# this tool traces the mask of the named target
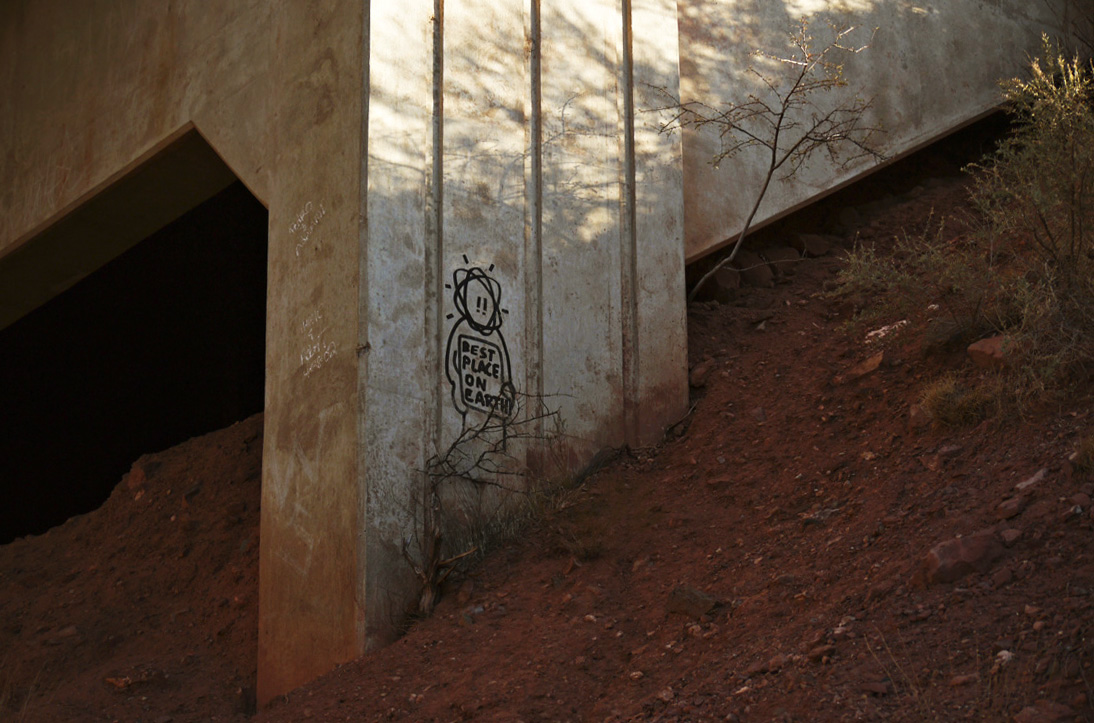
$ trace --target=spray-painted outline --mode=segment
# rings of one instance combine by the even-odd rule
[[[467,267],[454,270],[452,283],[444,286],[453,291],[453,303],[457,314],[447,314],[447,319],[459,318],[450,331],[445,352],[445,370],[455,408],[465,419],[470,409],[507,418],[512,414],[515,398],[510,356],[501,328],[508,310],[501,307],[501,284],[489,274],[495,269],[493,263],[486,269],[470,265],[469,258],[465,254],[462,259]],[[489,388],[490,379],[496,382],[496,391]],[[476,304],[473,311],[468,304],[472,298]],[[466,333],[472,331],[481,336]]]

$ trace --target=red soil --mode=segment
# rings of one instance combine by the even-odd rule
[[[944,369],[969,369],[964,353],[923,357],[920,320],[889,340],[875,369],[853,371],[880,350],[843,325],[851,309],[822,293],[841,265],[838,253],[800,263],[795,274],[771,289],[749,289],[735,306],[695,305],[690,312],[690,358],[705,378],[691,415],[659,447],[625,451],[572,492],[526,535],[494,551],[442,598],[435,614],[389,648],[349,664],[275,702],[257,716],[259,720],[586,721],[1094,720],[1089,627],[1094,624],[1093,485],[1070,474],[1066,456],[1092,428],[1089,393],[1023,418],[993,419],[974,428],[944,432],[908,418],[921,385]],[[140,461],[103,508],[42,535],[0,548],[0,713],[18,720],[242,720],[254,693],[257,514],[261,419],[256,418]],[[859,238],[882,240],[964,206],[963,180],[953,177],[864,208]],[[953,582],[927,584],[927,553],[939,543],[985,530],[997,535],[999,556]],[[998,505],[1043,467],[1017,515],[1001,521]]]

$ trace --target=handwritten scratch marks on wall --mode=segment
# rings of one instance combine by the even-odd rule
[[[311,313],[302,321],[301,325],[305,338],[305,345],[300,354],[300,365],[304,370],[304,377],[308,377],[336,355],[337,349],[335,342],[324,339],[324,335],[328,329],[325,324],[325,319],[321,307]]]
[[[316,230],[327,212],[325,206],[321,203],[316,207],[309,200],[296,216],[293,222],[289,227],[289,231],[297,240],[295,247],[295,255],[299,258],[308,247],[309,242],[314,238]]]
[[[509,352],[501,328],[508,311],[501,306],[501,284],[489,274],[495,269],[493,263],[486,269],[471,266],[467,256],[463,256],[465,267],[454,270],[452,283],[444,285],[453,291],[454,314],[447,315],[448,320],[458,317],[449,334],[446,350],[446,376],[452,388],[452,396],[455,408],[465,419],[470,409],[509,418],[513,411],[515,396]]]

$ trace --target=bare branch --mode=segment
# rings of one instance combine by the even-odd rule
[[[848,102],[837,99],[830,107],[819,104],[817,98],[847,86],[837,54],[859,54],[869,48],[869,42],[858,46],[847,42],[856,28],[852,26],[830,26],[831,40],[819,50],[814,45],[807,18],[802,18],[790,34],[790,54],[777,54],[755,49],[752,55],[786,67],[789,71],[785,77],[764,73],[752,65],[746,71],[757,78],[767,91],[767,99],[751,94],[742,102],[730,102],[716,109],[705,103],[691,101],[684,103],[662,89],[663,95],[673,101],[656,110],[670,114],[670,119],[662,124],[661,131],[667,133],[688,128],[695,130],[716,128],[723,147],[711,160],[714,165],[751,148],[761,147],[767,150],[767,170],[745,222],[729,254],[704,275],[687,296],[692,302],[701,288],[718,270],[734,261],[774,177],[784,181],[797,174],[816,152],[824,150],[832,162],[844,166],[864,158],[883,159],[882,153],[873,145],[882,130],[863,121],[872,104],[857,98]]]

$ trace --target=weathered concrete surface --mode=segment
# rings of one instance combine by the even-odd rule
[[[362,311],[369,372],[362,377],[361,472],[365,480],[363,576],[369,646],[388,641],[416,586],[406,559],[422,555],[424,500],[430,499],[429,460],[484,420],[492,397],[529,409],[542,402],[566,422],[561,454],[574,469],[606,446],[650,443],[685,410],[686,390],[680,141],[657,134],[657,119],[646,115],[635,122],[633,90],[649,83],[676,85],[678,59],[673,5],[659,0],[637,3],[629,26],[625,6],[615,2],[476,0],[444,7],[420,0],[394,7],[374,3],[371,12],[366,277]],[[511,496],[502,491],[447,485],[439,492],[446,519],[470,521],[492,514]],[[459,367],[467,347],[483,355],[484,373]],[[543,453],[534,443],[508,449],[517,460]]]
[[[0,4],[0,155],[5,183],[0,188],[0,257],[8,253],[135,168],[187,128],[194,125],[259,199],[265,201],[269,146],[266,137],[267,71],[271,48],[268,3],[255,1],[235,3],[102,2],[83,4],[78,12],[61,0],[19,1]]]
[[[360,3],[176,2],[11,2],[0,5],[0,241],[0,276],[34,282],[15,297],[14,315],[60,291],[222,187],[235,173],[270,209],[266,400],[260,589],[259,697],[268,700],[363,650],[363,598],[359,597],[357,439],[358,254],[360,249],[365,17]],[[210,146],[219,157],[207,162],[161,162],[161,158],[205,158]]]
[[[852,92],[875,101],[865,120],[886,130],[881,150],[891,158],[910,152],[994,109],[1000,102],[999,80],[1022,73],[1030,56],[1038,52],[1042,30],[1054,34],[1065,3],[1059,0],[1043,3],[1024,0],[954,0],[940,3],[896,2],[892,0],[851,0],[839,3],[814,0],[680,0],[681,101],[699,100],[711,105],[745,99],[749,93],[763,94],[758,79],[747,72],[751,51],[758,48],[776,54],[783,52],[791,29],[802,16],[811,18],[811,30],[819,49],[828,42],[828,22],[862,29],[847,42],[872,45],[859,55],[845,55],[846,99]],[[738,234],[762,184],[767,162],[761,149],[750,150],[715,167],[709,161],[722,149],[714,131],[684,132],[686,255],[692,261],[725,245]],[[867,160],[841,169],[818,155],[790,181],[773,183],[752,225],[755,229],[873,170],[873,163]],[[768,66],[756,65],[764,73],[777,73]],[[818,101],[825,108],[836,96]]]
[[[158,230],[168,221],[195,207],[237,179],[210,146],[190,127],[176,134],[132,171],[35,236],[34,243],[22,244],[0,260],[0,330],[6,327]]]
[[[267,319],[266,411],[260,558],[258,700],[266,701],[360,654],[364,645],[363,624],[367,611],[359,594],[359,539],[361,528],[357,432],[361,412],[358,394],[359,268],[363,227],[361,179],[363,152],[365,38],[366,18],[362,4],[351,0],[321,2],[275,3],[271,18],[274,41],[269,103],[270,173],[268,183],[270,218]]]
[[[576,469],[603,446],[653,443],[686,406],[680,141],[657,133],[658,118],[637,113],[649,86],[676,87],[679,61],[672,2],[472,0],[447,9],[429,0],[366,5],[336,0],[320,3],[130,2],[81,5],[27,1],[4,4],[0,21],[3,34],[0,265],[39,278],[38,296],[20,290],[12,316],[69,285],[196,202],[235,172],[269,208],[266,401],[260,572],[258,699],[266,700],[393,636],[418,590],[408,559],[419,555],[429,462],[502,403],[512,419],[541,402],[562,414],[567,433],[559,451],[566,467]],[[465,485],[442,493],[446,519],[469,525],[512,501],[512,496]],[[215,162],[209,178],[160,161],[190,148]],[[541,440],[507,446],[513,470],[545,459]],[[140,203],[141,222],[123,217],[126,204]]]

